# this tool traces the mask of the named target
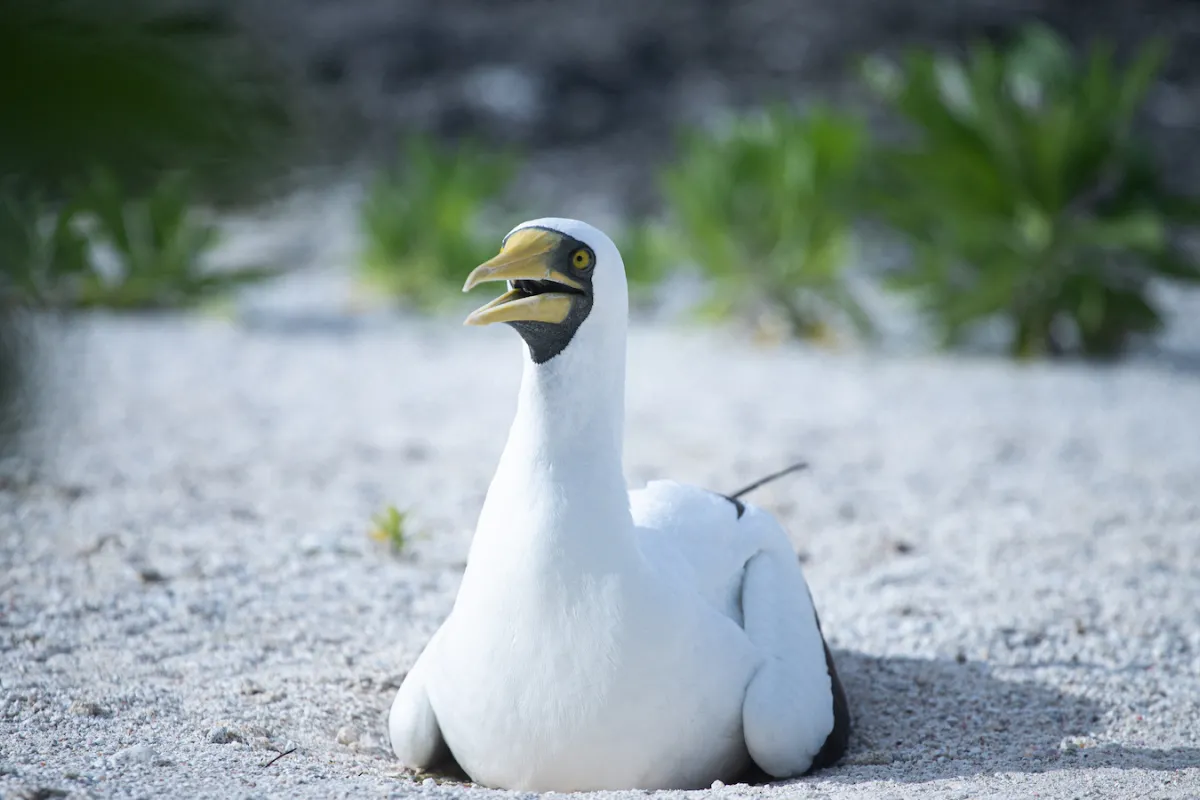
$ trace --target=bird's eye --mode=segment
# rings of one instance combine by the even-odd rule
[[[593,264],[594,258],[591,252],[585,248],[579,248],[572,253],[571,262],[574,269],[582,271],[590,268]]]

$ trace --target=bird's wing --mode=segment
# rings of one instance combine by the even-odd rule
[[[774,778],[791,777],[837,761],[845,750],[849,726],[848,707],[796,557],[765,550],[752,558],[747,565],[741,588],[745,633],[765,657],[747,688],[743,708],[743,725],[748,749],[755,763]]]
[[[764,661],[748,686],[742,714],[746,740],[755,763],[773,777],[790,777],[836,761],[845,750],[849,727],[848,706],[820,627],[804,574],[785,530],[773,516],[758,507],[698,488],[669,481],[656,481],[630,494],[631,510],[646,558],[665,574],[690,587],[740,625]]]
[[[743,571],[746,564],[763,546],[753,529],[745,530],[740,523],[747,507],[718,494],[697,487],[666,480],[648,482],[645,488],[629,492],[631,514],[639,535],[639,544],[647,560],[665,577],[692,589],[721,612],[741,625],[740,593]]]
[[[428,695],[426,680],[436,656],[438,637],[445,628],[444,622],[430,640],[412,668],[404,678],[391,707],[389,717],[389,736],[392,749],[400,762],[408,768],[426,770],[440,766],[452,758],[443,736]]]

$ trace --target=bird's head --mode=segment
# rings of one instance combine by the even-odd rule
[[[623,260],[611,239],[597,228],[575,219],[543,218],[521,223],[505,237],[499,254],[470,272],[463,291],[489,281],[506,281],[509,291],[473,312],[464,323],[468,325],[484,325],[502,321],[511,325],[525,340],[534,363],[545,363],[563,351],[583,330],[619,333],[623,338],[628,310],[627,288]]]

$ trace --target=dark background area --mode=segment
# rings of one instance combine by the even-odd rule
[[[1173,52],[1146,104],[1144,125],[1164,151],[1176,183],[1192,185],[1200,178],[1195,136],[1200,127],[1200,3],[1190,0],[1075,2],[955,0],[947,2],[725,0],[468,2],[464,0],[268,2],[225,4],[270,43],[320,112],[332,160],[373,152],[391,154],[397,132],[413,128],[444,136],[482,135],[549,155],[567,149],[578,159],[568,166],[554,159],[552,169],[581,168],[607,191],[629,194],[624,202],[646,203],[650,166],[670,154],[676,131],[684,124],[709,121],[724,110],[749,108],[768,101],[819,99],[869,110],[858,74],[859,59],[873,53],[896,54],[914,45],[960,49],[977,38],[1007,43],[1031,20],[1048,23],[1080,48],[1099,37],[1112,42],[1123,56],[1149,37],[1167,36]]]

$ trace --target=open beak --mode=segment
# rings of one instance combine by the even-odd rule
[[[560,235],[552,231],[530,228],[518,231],[509,236],[500,253],[471,272],[462,288],[465,293],[483,282],[508,281],[509,291],[471,313],[465,321],[464,325],[485,325],[498,322],[535,321],[559,324],[570,314],[574,296],[583,294],[584,286],[551,266],[550,258],[561,240]]]

